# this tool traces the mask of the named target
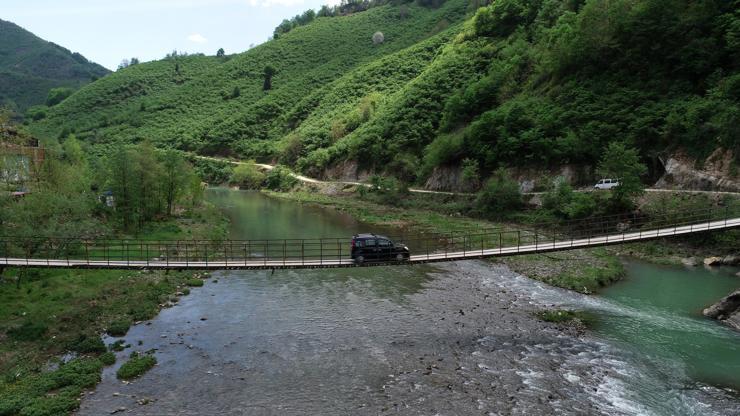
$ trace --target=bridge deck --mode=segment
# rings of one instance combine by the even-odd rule
[[[585,248],[641,241],[708,231],[728,229],[740,227],[740,218],[730,218],[721,220],[642,231],[635,231],[582,238],[532,244],[485,249],[445,252],[436,252],[412,255],[408,261],[401,263],[366,263],[361,266],[375,266],[391,264],[411,264],[520,255]],[[349,258],[303,259],[299,258],[269,259],[258,260],[248,259],[243,261],[231,260],[196,261],[140,260],[33,259],[0,257],[0,266],[20,267],[68,268],[117,269],[282,269],[360,267]]]

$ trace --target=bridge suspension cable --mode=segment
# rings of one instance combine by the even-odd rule
[[[205,240],[148,240],[63,238],[7,236],[0,238],[0,267],[86,268],[137,269],[145,268],[168,269],[259,269],[349,267],[359,266],[351,259],[350,237],[303,239]],[[361,266],[420,263],[530,254],[618,244],[740,227],[740,206],[695,211],[669,212],[649,216],[637,214],[607,216],[557,223],[533,224],[525,228],[502,227],[428,234],[394,236],[395,241],[409,245],[411,257],[403,262],[383,261],[365,263]]]

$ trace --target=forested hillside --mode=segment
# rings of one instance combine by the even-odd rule
[[[494,0],[487,5],[450,0],[439,5],[389,4],[346,15],[320,17],[282,32],[276,39],[234,57],[177,57],[127,68],[86,87],[49,111],[48,116],[32,127],[37,135],[62,138],[71,133],[94,144],[145,141],[195,152],[281,162],[313,175],[322,175],[341,165],[344,175],[364,171],[388,174],[420,184],[439,166],[463,166],[485,177],[499,167],[556,166],[569,163],[593,166],[610,142],[617,141],[638,149],[645,162],[677,149],[700,158],[720,147],[740,155],[740,1],[717,0]]]
[[[81,54],[72,52],[58,45],[43,40],[13,23],[0,20],[0,105],[5,105],[18,112],[24,112],[28,107],[45,103],[52,88],[77,88],[107,74],[108,70],[97,64],[90,62]]]

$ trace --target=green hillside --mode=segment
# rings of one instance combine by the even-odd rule
[[[475,166],[485,177],[498,167],[557,166],[566,163],[593,165],[609,142],[620,141],[639,150],[646,161],[679,148],[699,158],[721,146],[740,158],[740,19],[738,1],[638,0],[497,0],[479,9],[461,0],[449,0],[437,8],[410,4],[381,6],[350,15],[318,18],[252,50],[232,57],[176,57],[125,69],[85,87],[52,110],[32,128],[37,135],[60,139],[70,133],[96,144],[149,140],[158,145],[203,153],[283,162],[315,176],[347,161],[354,167],[421,182],[438,166]],[[265,67],[275,68],[271,90],[263,90]],[[374,45],[372,36],[381,31],[385,41]]]
[[[274,151],[271,144],[290,128],[290,123],[300,123],[287,117],[299,106],[305,105],[304,99],[351,72],[427,39],[449,22],[461,22],[465,15],[466,2],[454,0],[437,9],[433,9],[410,5],[403,17],[398,7],[384,6],[348,16],[318,18],[309,25],[298,27],[277,39],[235,56],[222,58],[197,56],[179,57],[129,67],[84,88],[49,113],[48,117],[35,127],[40,135],[55,136],[72,131],[79,137],[96,142],[151,140],[156,143],[211,154],[232,154],[249,152],[267,155]],[[275,68],[271,90],[264,91],[264,68],[269,65]],[[380,30],[386,40],[381,44],[373,44],[372,35]]]
[[[101,66],[91,62],[78,53],[73,53],[66,49],[53,43],[45,41],[11,22],[0,20],[0,105],[7,105],[16,110],[21,112],[33,105],[42,104],[46,101],[50,89],[58,87],[78,88],[96,78],[106,75],[109,71]]]

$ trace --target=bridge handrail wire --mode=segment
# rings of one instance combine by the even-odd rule
[[[256,259],[261,259],[265,266],[276,259],[286,266],[291,262],[299,262],[304,266],[316,261],[321,265],[349,259],[348,252],[343,249],[343,244],[349,244],[349,238],[233,240],[155,240],[21,237],[2,237],[0,258],[8,259],[20,257],[16,248],[20,249],[27,266],[31,264],[31,260],[45,260],[48,267],[52,260],[62,260],[70,267],[73,261],[70,256],[79,255],[85,260],[73,260],[88,264],[102,260],[109,266],[114,262],[125,260],[126,264],[143,261],[148,266],[154,261],[166,261],[167,265],[184,261],[187,267],[194,262],[203,262],[206,266],[215,261],[247,264]],[[437,233],[417,236],[406,240],[413,250],[421,249],[428,261],[443,251],[445,258],[449,258],[450,253],[461,251],[464,257],[477,253],[479,245],[481,257],[488,250],[498,248],[499,255],[512,246],[514,241],[512,233],[516,232],[516,251],[521,252],[523,246],[533,243],[535,252],[564,242],[573,248],[576,240],[602,238],[608,243],[617,240],[625,241],[627,233],[638,231],[641,239],[646,232],[657,230],[656,236],[677,235],[678,229],[688,225],[693,232],[695,224],[706,224],[707,230],[711,229],[711,221],[720,221],[726,226],[728,221],[735,213],[735,209],[726,206],[722,209],[693,210],[682,213],[668,212],[661,216],[609,216],[593,218],[579,223],[577,228],[572,221],[566,226],[545,228],[508,230],[500,228],[483,228],[460,235],[453,233]],[[627,217],[631,218],[633,222],[621,223]],[[235,254],[234,246],[237,253],[245,252],[243,258]],[[156,249],[156,258],[150,255]],[[181,247],[186,250],[183,257]]]

